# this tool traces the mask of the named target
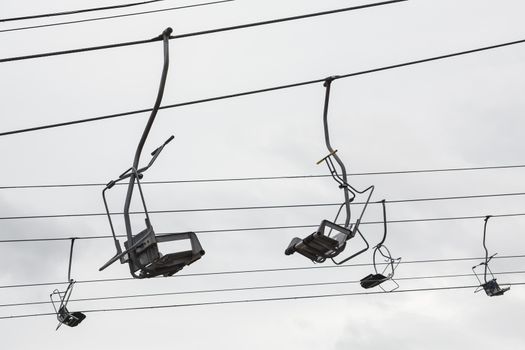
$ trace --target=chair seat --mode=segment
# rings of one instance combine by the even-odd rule
[[[380,274],[370,274],[360,280],[360,284],[363,288],[367,289],[375,287],[388,280],[390,278]]]
[[[141,276],[148,277],[153,277],[161,275],[167,277],[171,276],[179,271],[186,266],[191,264],[196,261],[200,259],[205,252],[201,250],[200,252],[195,253],[191,250],[186,250],[188,251],[183,251],[164,255],[140,271]]]
[[[66,324],[66,325],[71,327],[75,327],[83,321],[86,317],[86,315],[81,312],[72,312],[74,313],[69,312],[67,308],[63,307],[59,309],[58,315],[58,319],[61,323]]]
[[[200,259],[205,253],[195,233],[191,232],[173,233],[156,236],[151,225],[134,237],[134,242],[139,242],[140,244],[135,243],[135,247],[136,257],[130,256],[129,264],[133,272],[139,271],[139,278],[149,278],[161,275],[168,277],[176,273],[186,266]],[[162,255],[159,250],[159,243],[175,241],[182,241],[180,240],[190,241],[191,249]],[[129,250],[132,245],[125,241],[125,248]]]
[[[286,256],[297,252],[315,262],[322,263],[328,258],[337,256],[344,248],[345,244],[344,240],[339,240],[326,236],[317,231],[302,239],[294,237],[285,251]]]
[[[506,291],[510,290],[510,287],[505,288],[501,288],[497,282],[496,283],[496,279],[494,279],[482,284],[482,286],[487,295],[492,297],[493,296],[499,296],[503,295]]]

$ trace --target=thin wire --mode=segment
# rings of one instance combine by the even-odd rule
[[[231,182],[244,181],[282,180],[297,179],[305,179],[328,178],[332,175],[290,175],[288,176],[277,176],[255,177],[233,178],[204,179],[182,180],[141,181],[141,185],[174,184],[197,183]],[[388,175],[414,174],[429,173],[454,172],[489,170],[495,170],[525,168],[525,163],[518,165],[506,165],[478,167],[449,168],[433,169],[402,170],[396,171],[365,172],[357,173],[348,173],[347,176],[365,176]],[[27,185],[22,185],[0,186],[0,190],[15,189],[55,188],[84,187],[99,187],[106,186],[106,183],[80,183],[76,184],[49,184]],[[123,183],[116,183],[117,186],[126,185]]]
[[[110,10],[131,7],[153,3],[158,2],[165,1],[167,0],[151,0],[134,3],[128,3],[124,4],[93,8],[74,10],[58,12],[41,14],[16,17],[0,19],[0,23],[3,22],[7,22],[25,20],[41,18],[69,15],[91,12]]]
[[[333,79],[339,79],[368,74],[424,63],[479,52],[519,44],[525,43],[525,39],[494,45],[438,56],[377,68],[337,76]],[[198,104],[227,99],[256,94],[280,90],[309,85],[324,82],[325,78],[307,81],[242,92],[219,96],[162,106],[159,109],[166,109]],[[4,136],[23,133],[40,130],[73,125],[121,117],[143,113],[152,111],[150,108],[137,110],[90,118],[33,127],[3,132],[0,133],[0,136]],[[20,59],[43,57],[49,54],[39,54],[41,55],[25,56]],[[15,58],[0,59],[0,63],[19,59]],[[80,52],[82,51],[69,50],[57,53],[56,54]],[[110,48],[118,46],[120,44],[113,44],[98,48]],[[145,40],[139,43],[147,43],[159,40],[155,39]],[[133,45],[139,42],[123,43],[122,45]]]
[[[249,210],[281,209],[315,207],[338,206],[342,203],[314,203],[310,204],[300,204],[278,205],[255,206],[233,207],[200,208],[188,209],[151,210],[147,210],[149,214],[183,213],[194,212],[234,211]],[[433,201],[455,200],[468,199],[491,198],[517,196],[524,196],[525,192],[513,192],[509,193],[485,194],[474,195],[454,196],[422,198],[402,199],[389,200],[384,202],[391,204],[396,203],[407,203]],[[40,215],[10,216],[0,217],[0,220],[14,220],[37,219],[62,218],[106,216],[108,213],[99,213],[54,214]],[[128,214],[133,215],[144,214],[144,211],[133,211]],[[352,202],[351,205],[362,205],[366,202]],[[109,215],[122,215],[122,212],[113,212]],[[380,204],[380,202],[371,202],[371,204]]]
[[[146,310],[170,308],[203,306],[232,304],[262,302],[280,301],[301,300],[323,298],[339,297],[363,295],[374,295],[378,294],[385,295],[396,293],[424,292],[435,291],[453,290],[477,288],[479,285],[464,285],[460,286],[434,287],[425,288],[396,290],[387,293],[382,291],[345,293],[323,294],[300,296],[252,299],[245,299],[222,301],[205,302],[181,304],[156,305],[150,306],[127,307],[117,308],[83,310],[82,313],[108,312],[123,311],[129,311]],[[56,316],[56,313],[38,313],[34,314],[30,314],[7,316],[0,317],[0,319],[9,319],[24,318],[44,316]],[[525,282],[508,283],[513,286],[525,285]]]
[[[313,224],[311,225],[294,225],[272,226],[250,227],[219,229],[199,230],[192,231],[197,234],[210,233],[220,233],[243,232],[255,231],[272,230],[297,229],[306,228],[317,228],[318,225]],[[425,222],[442,221],[469,220],[484,218],[486,215],[473,215],[471,216],[437,217],[433,218],[409,219],[389,220],[386,222],[390,224],[403,223]],[[38,242],[47,241],[57,241],[70,240],[72,237],[56,237],[52,238],[40,238],[14,239],[0,240],[0,243]],[[74,238],[80,240],[103,239],[113,238],[113,235],[100,235],[98,236],[77,236]],[[507,213],[505,214],[500,214],[490,215],[493,217],[516,217],[525,216],[525,213]],[[384,224],[384,221],[370,221],[366,222],[361,222],[360,225],[380,224]],[[125,238],[127,235],[116,235],[117,238]],[[166,233],[158,233],[158,235],[168,234]]]
[[[195,277],[244,274],[259,273],[267,273],[293,271],[330,269],[361,267],[369,267],[374,265],[371,263],[355,263],[357,264],[339,265],[329,265],[317,266],[299,267],[277,268],[241,270],[195,273],[177,274],[169,277],[172,278]],[[459,258],[425,259],[423,260],[411,260],[403,261],[399,264],[405,265],[412,264],[440,263],[445,262],[472,261],[481,260],[484,258],[482,257],[461,257]],[[27,284],[6,285],[0,286],[0,289],[22,288],[48,286],[70,283],[66,281],[60,281],[58,282],[47,282]],[[98,279],[86,280],[77,280],[75,284],[108,283],[126,281],[136,281],[136,279],[129,277],[123,277],[121,278]],[[508,255],[496,256],[492,259],[516,259],[525,258],[525,254],[519,255]],[[389,263],[379,263],[376,265],[383,265]]]
[[[145,11],[116,15],[101,17],[80,20],[59,22],[55,23],[13,28],[0,30],[0,33],[6,32],[10,32],[26,30],[66,25],[82,23],[96,21],[119,18],[148,14],[164,12],[173,11],[183,9],[206,6],[211,5],[218,4],[235,1],[236,0],[222,0],[218,1],[194,4],[174,7],[155,10]]]
[[[360,279],[347,281],[321,282],[294,284],[275,285],[265,286],[240,287],[234,288],[209,289],[171,292],[122,295],[98,297],[90,297],[86,298],[70,299],[68,303],[75,302],[96,301],[120,299],[142,298],[149,297],[169,296],[178,295],[209,293],[221,293],[239,291],[247,291],[273,289],[290,288],[297,288],[321,286],[328,286],[360,283]],[[454,278],[467,277],[476,276],[472,273],[466,274],[457,274],[439,275],[400,277],[395,279],[399,281],[433,279]],[[0,307],[5,307],[26,306],[48,304],[53,303],[47,299],[46,301],[39,301],[15,303],[4,304],[0,304]],[[508,271],[494,273],[494,275],[509,275],[524,274],[525,271]]]
[[[235,30],[286,22],[321,16],[356,10],[409,1],[407,0],[393,0],[389,1],[386,1],[338,9],[312,13],[308,14],[282,18],[245,24],[202,31],[182,34],[170,36],[170,39],[177,39],[205,35],[215,33]],[[123,42],[106,45],[80,48],[36,54],[6,58],[0,59],[0,63],[47,57],[62,55],[85,52],[109,49],[119,47],[139,45],[152,42],[151,40],[137,40],[139,41]],[[154,41],[160,41],[157,37]]]

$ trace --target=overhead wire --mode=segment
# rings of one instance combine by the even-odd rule
[[[34,19],[52,17],[61,16],[72,15],[90,12],[104,11],[116,9],[126,8],[144,5],[158,2],[169,1],[167,0],[148,0],[139,2],[114,5],[99,7],[82,9],[65,11],[40,14],[15,17],[7,18],[0,18],[0,23],[5,22],[17,21]]]
[[[344,265],[317,265],[305,267],[268,268],[261,269],[234,270],[210,272],[188,273],[176,274],[168,278],[202,277],[207,276],[234,275],[242,274],[263,273],[316,270],[337,269],[373,266],[373,263],[356,263]],[[431,263],[456,262],[465,261],[475,261],[484,259],[484,257],[459,257],[457,258],[441,258],[429,259],[407,260],[400,262],[400,265],[424,264]],[[0,285],[0,289],[24,288],[48,286],[66,284],[70,281],[56,281],[54,282],[46,282],[23,284]],[[78,280],[74,282],[77,284],[108,283],[127,281],[137,281],[132,277],[123,277],[119,278],[94,279],[88,280]],[[496,256],[492,259],[518,259],[525,258],[525,254],[518,254],[516,255],[504,255]],[[377,265],[383,265],[388,263],[377,263]]]
[[[488,166],[468,167],[421,169],[402,170],[390,171],[384,171],[348,173],[347,176],[369,176],[417,174],[453,172],[474,171],[516,169],[525,168],[525,164],[518,164],[516,165],[506,165]],[[250,177],[225,178],[205,179],[177,180],[141,181],[141,185],[174,184],[197,183],[229,182],[246,181],[280,180],[330,178],[330,174],[323,174],[321,175],[297,175]],[[17,189],[52,188],[87,187],[97,187],[106,186],[106,183],[72,183],[68,184],[47,184],[25,185],[16,185],[0,186],[0,190]],[[116,186],[127,185],[124,183],[117,183]]]
[[[149,210],[148,214],[186,213],[193,212],[237,211],[248,210],[282,209],[299,208],[335,206],[340,206],[342,203],[311,203],[309,204],[268,205],[254,206],[222,207],[210,208],[177,209]],[[509,193],[482,194],[472,195],[433,197],[385,200],[385,203],[393,204],[434,201],[459,200],[468,199],[493,198],[517,196],[524,196],[525,192],[513,192]],[[39,219],[62,218],[89,217],[108,216],[104,211],[97,213],[79,213],[67,214],[63,213],[57,214],[31,215],[9,216],[0,217],[0,220],[16,220]],[[144,214],[144,211],[130,211],[130,215]],[[360,205],[365,204],[364,202],[354,202],[350,205]],[[122,215],[122,212],[111,212],[110,215]],[[379,204],[382,202],[371,202],[371,204]]]
[[[352,284],[360,283],[360,280],[347,280],[343,281],[321,282],[286,284],[257,286],[241,287],[208,289],[170,292],[134,294],[122,295],[118,295],[95,297],[91,297],[71,299],[67,302],[75,302],[98,301],[108,300],[140,298],[155,297],[179,295],[214,293],[220,293],[261,290],[289,288],[298,288],[311,287],[330,286]],[[440,275],[420,276],[396,277],[396,281],[422,280],[469,277],[476,276],[472,273],[466,274],[454,274]],[[0,304],[0,308],[5,307],[13,307],[52,304],[50,300],[44,301],[36,301]],[[504,272],[497,272],[493,275],[511,275],[524,274],[525,271],[508,271]]]
[[[505,47],[525,43],[525,39],[519,40],[462,51],[421,59],[375,68],[334,76],[334,80],[369,74],[440,60]],[[322,78],[265,88],[240,92],[173,104],[162,106],[158,109],[166,109],[198,104],[227,99],[286,89],[320,83],[324,82],[326,78]],[[5,136],[47,129],[73,125],[110,119],[143,113],[150,112],[152,108],[146,108],[137,110],[95,117],[64,122],[2,132],[1,131],[0,136]],[[75,49],[51,53],[23,56],[0,59],[0,63],[24,59],[43,57],[69,53],[82,52],[86,49]],[[148,43],[158,41],[158,38],[154,38],[140,41],[117,44],[113,44],[97,47],[97,49],[134,45],[140,43]],[[192,33],[171,37],[176,38],[187,36],[192,36]]]
[[[178,39],[211,34],[254,27],[299,20],[345,12],[369,8],[398,3],[409,1],[410,0],[392,0],[367,4],[349,7],[294,16],[237,25],[182,34],[175,35],[171,35],[169,39]],[[157,37],[152,39],[140,40],[110,44],[106,45],[87,47],[29,55],[5,58],[0,59],[0,63],[17,61],[70,54],[93,51],[104,50],[114,48],[139,45],[162,40]]]
[[[275,230],[295,229],[304,228],[317,228],[319,225],[284,225],[280,226],[271,226],[249,227],[218,229],[196,230],[192,232],[200,234],[209,233],[221,233],[244,232],[254,231]],[[111,235],[101,235],[97,236],[86,236],[64,237],[33,238],[13,239],[8,239],[0,240],[0,243],[40,242],[47,241],[57,241],[70,240],[74,238],[78,240],[88,240],[109,239],[114,237]],[[387,224],[424,222],[447,221],[481,219],[486,217],[486,215],[471,215],[469,216],[453,216],[428,218],[410,219],[388,220]],[[518,217],[525,216],[525,213],[505,213],[501,214],[491,214],[491,217],[495,218],[512,217]],[[360,223],[360,225],[381,224],[385,223],[382,221],[364,221]],[[116,235],[117,238],[123,238],[127,235]],[[158,233],[159,236],[166,233]]]
[[[233,304],[263,302],[301,300],[352,296],[365,295],[375,295],[379,294],[384,295],[402,293],[440,291],[466,289],[470,289],[478,287],[477,285],[461,285],[457,286],[435,287],[407,289],[399,289],[389,292],[378,291],[368,292],[338,293],[309,295],[299,295],[287,297],[262,298],[254,299],[245,299],[191,303],[143,306],[99,309],[82,310],[83,313],[110,312],[147,310],[171,308],[182,307],[190,307]],[[7,316],[0,317],[0,319],[9,319],[24,318],[46,316],[56,316],[56,313],[36,313],[32,314],[27,314]],[[525,285],[525,282],[513,282],[508,285],[517,286]]]
[[[218,0],[220,1],[215,1],[193,4],[174,7],[153,10],[130,13],[115,15],[93,18],[52,23],[20,27],[4,29],[0,29],[0,33],[20,31],[26,30],[52,27],[66,25],[83,23],[97,21],[120,18],[135,16],[172,11],[191,8],[200,7],[218,4],[235,1],[237,0]]]

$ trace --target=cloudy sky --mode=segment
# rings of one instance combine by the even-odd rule
[[[11,349],[52,349],[74,346],[78,349],[117,346],[135,349],[154,346],[243,349],[382,349],[389,346],[408,349],[463,349],[467,347],[523,348],[522,316],[525,305],[525,288],[518,285],[502,297],[492,298],[468,289],[184,307],[136,311],[87,313],[87,319],[76,328],[63,327],[55,333],[56,319],[52,316],[0,320],[3,347]],[[524,3],[518,0],[413,0],[402,3],[273,25],[170,41],[171,62],[163,105],[349,73],[525,38]],[[351,173],[524,164],[525,48],[525,44],[335,81],[332,87],[330,121],[332,142]],[[323,86],[316,84],[301,87],[160,111],[146,144],[143,159],[170,135],[176,135],[143,180],[183,180],[327,174],[327,169],[314,163],[326,154],[322,128]],[[162,43],[158,43],[0,64],[1,122],[0,132],[152,107],[162,67]],[[357,5],[366,1],[238,0],[223,4],[116,19],[17,31],[2,31],[25,26],[96,17],[99,13],[0,24],[0,58],[152,38],[169,26],[178,34]],[[148,114],[1,137],[2,171],[0,186],[60,184],[105,183],[129,167]],[[109,235],[109,226],[104,215],[45,219],[7,219],[16,216],[104,213],[100,186],[0,190],[0,240]],[[174,210],[341,202],[342,194],[329,177],[279,180],[212,182],[147,185],[144,189],[150,210]],[[165,278],[77,284],[72,299],[232,288],[356,281],[372,272],[370,265],[336,268]],[[524,167],[495,170],[388,175],[350,176],[350,183],[358,188],[376,185],[373,201],[523,192]],[[282,254],[292,237],[309,235],[311,228],[200,233],[199,237],[207,255],[179,274],[314,266],[302,256]],[[390,224],[386,245],[405,261],[482,256],[482,219]],[[152,222],[156,232],[201,231],[316,224],[335,215],[336,206],[277,209],[185,212],[152,214]],[[70,242],[62,241],[0,243],[0,286],[65,281]],[[71,311],[229,301],[363,292],[357,282],[328,285],[71,302]],[[389,220],[525,213],[523,196],[388,204]],[[400,265],[396,273],[402,290],[476,285],[470,269],[478,260]],[[72,273],[77,281],[129,277],[128,267],[117,263],[101,273],[97,269],[115,253],[111,239],[77,240]],[[504,256],[525,254],[525,216],[491,219],[487,238],[490,252]],[[108,1],[1,0],[0,18],[107,5]],[[47,301],[50,292],[63,284],[36,287],[0,288],[1,304]],[[53,312],[50,303],[27,306],[0,306],[0,317]],[[188,0],[165,0],[157,4],[103,12],[108,15],[191,4]],[[493,272],[524,271],[524,258],[493,260]],[[121,212],[126,189],[120,186],[110,192],[110,208]],[[363,232],[372,246],[381,239],[381,225],[363,225]],[[498,274],[498,282],[525,283],[525,274]],[[381,221],[381,206],[372,204],[365,214],[365,221]],[[406,280],[402,278],[459,274],[464,277]],[[371,250],[346,265],[370,263]],[[124,233],[123,217],[115,217],[117,232]],[[141,228],[141,216],[134,216],[134,227]]]

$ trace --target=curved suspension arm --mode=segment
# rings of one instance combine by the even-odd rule
[[[383,223],[384,231],[382,239],[378,244],[374,247],[373,260],[374,269],[377,275],[376,255],[378,251],[385,258],[389,261],[390,261],[391,266],[393,267],[393,260],[391,256],[390,251],[385,247],[383,245],[386,239],[387,233],[387,228],[386,207],[386,202],[384,199],[381,201],[383,213]],[[380,249],[383,247],[386,249],[388,256],[384,254],[382,250]]]
[[[128,241],[132,246],[133,242],[133,237],[129,212],[135,181],[137,177],[137,171],[139,164],[141,154],[146,140],[154,121],[161,103],[164,91],[169,65],[169,37],[172,32],[172,28],[168,28],[162,33],[164,56],[164,63],[160,82],[157,97],[152,111],[142,135],[136,150],[132,167],[133,171],[131,171],[129,178],[129,183],[124,208],[124,219]],[[138,262],[135,250],[130,250],[129,253],[132,261]],[[136,278],[135,273],[131,271],[132,275]]]
[[[387,227],[386,208],[386,202],[384,198],[381,202],[382,206],[383,214],[383,216],[384,232],[382,240],[378,243],[376,247],[378,247],[382,246],[386,239],[387,233]]]
[[[328,124],[328,112],[331,84],[336,77],[327,77],[324,83],[325,91],[325,97],[323,115],[323,119],[324,133],[326,146],[331,156],[333,156],[336,161],[341,168],[342,184],[339,185],[343,189],[345,201],[345,211],[346,215],[345,222],[345,227],[349,227],[351,217],[350,204],[351,200],[349,191],[347,181],[347,174],[345,166],[341,159],[338,156],[336,152],[332,147],[330,141],[329,131]]]
[[[71,238],[70,253],[69,257],[68,274],[68,281],[72,281],[71,277],[71,273],[72,261],[73,255],[74,243],[76,238]]]
[[[489,220],[491,216],[486,216],[484,220],[484,224],[483,241],[483,246],[486,254],[485,255],[484,274],[484,280],[486,284],[487,282],[487,273],[489,260],[490,260],[488,256],[488,250],[486,246],[486,231],[488,220]]]

